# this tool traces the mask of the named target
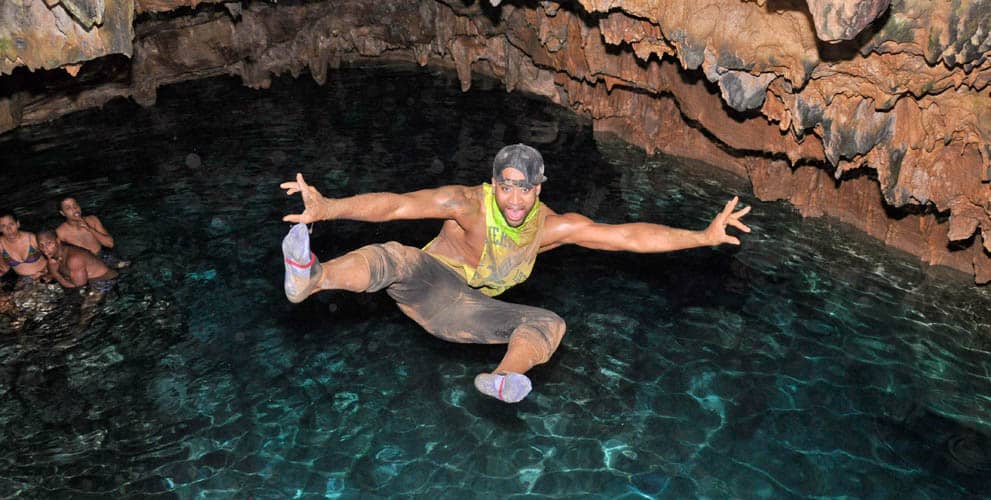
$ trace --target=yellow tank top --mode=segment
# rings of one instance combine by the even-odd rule
[[[542,204],[538,199],[520,226],[515,228],[508,225],[497,205],[490,184],[483,184],[486,226],[486,237],[478,267],[474,267],[431,252],[430,248],[436,239],[427,244],[423,250],[439,260],[464,278],[467,284],[489,296],[496,296],[513,286],[526,280],[530,275],[540,247],[540,230],[544,219],[539,215]]]

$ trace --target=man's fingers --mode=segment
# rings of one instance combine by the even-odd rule
[[[751,211],[752,207],[753,206],[748,206],[732,214],[734,218],[739,218],[747,214]]]
[[[722,225],[725,225],[727,220],[732,214],[735,207],[738,201],[738,197],[734,196],[730,201],[728,201],[724,207],[716,217],[715,221]]]
[[[291,195],[297,193],[295,192],[300,192],[309,187],[305,181],[301,173],[297,173],[295,181],[287,181],[280,184],[280,188],[287,190],[287,194]]]
[[[740,241],[738,238],[730,236],[726,236],[728,237],[724,239],[724,243],[734,245],[740,245]]]
[[[735,219],[730,219],[727,223],[744,232],[749,233],[751,232],[751,229],[745,224]]]
[[[284,183],[280,184],[280,188],[286,190],[286,195],[289,196],[301,191],[297,182],[295,181],[284,182]]]
[[[736,206],[739,200],[739,196],[735,196],[727,202],[721,214],[730,214]]]
[[[297,172],[295,180],[281,183],[279,188],[285,189],[287,195],[292,195],[296,193],[302,193],[305,201],[307,192],[305,191],[310,188],[306,183],[301,173]],[[283,217],[282,220],[285,222],[298,223],[305,222],[309,222],[309,218],[304,218],[304,214],[291,214]]]

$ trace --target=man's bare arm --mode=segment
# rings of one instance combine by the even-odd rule
[[[736,237],[726,234],[726,226],[731,225],[744,232],[750,232],[750,228],[741,222],[740,218],[749,212],[750,207],[734,212],[738,200],[735,196],[714,219],[705,230],[695,231],[648,223],[604,224],[595,222],[580,214],[574,213],[548,215],[541,250],[545,251],[564,244],[574,244],[588,248],[603,250],[648,253],[665,252],[705,246],[712,246],[726,243],[736,245],[740,243]]]
[[[68,288],[75,288],[76,286],[73,282],[65,278],[61,273],[59,269],[59,265],[57,260],[49,259],[47,264],[48,274],[51,277],[55,278],[63,287]]]
[[[115,242],[113,238],[105,228],[99,218],[93,215],[91,215],[84,218],[84,227],[90,231],[96,239],[103,247],[112,248]]]
[[[282,183],[281,188],[286,190],[288,196],[300,192],[304,202],[304,213],[284,216],[283,221],[308,223],[325,220],[344,219],[371,222],[383,222],[395,220],[422,219],[450,219],[459,221],[472,211],[476,205],[471,202],[471,188],[463,186],[448,186],[400,194],[383,192],[361,194],[344,198],[327,198],[305,182],[301,174],[297,174],[297,180]]]

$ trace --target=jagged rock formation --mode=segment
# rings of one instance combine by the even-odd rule
[[[215,3],[192,0],[47,0],[50,5],[24,0],[6,0],[0,8],[0,72],[11,76],[0,77],[0,131],[125,96],[153,106],[158,85],[222,74],[238,74],[249,87],[265,87],[273,74],[310,72],[319,83],[341,62],[386,57],[454,67],[467,90],[473,70],[499,77],[508,89],[535,93],[593,118],[597,130],[614,132],[643,148],[701,159],[748,176],[761,199],[788,199],[808,215],[832,215],[931,263],[946,265],[971,273],[980,284],[991,279],[991,101],[987,89],[991,74],[991,7],[979,1],[707,0],[600,0],[482,3],[453,0],[344,1],[292,3]],[[39,77],[48,81],[43,92],[35,91]],[[28,75],[20,66],[40,71]]]
[[[131,3],[97,0],[47,0],[43,1],[23,0],[4,0],[0,5],[0,74],[9,74],[15,67],[43,68],[68,67],[70,72],[74,71],[78,64],[111,53],[130,55],[133,35],[133,9]]]

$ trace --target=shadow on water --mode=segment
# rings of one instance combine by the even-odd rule
[[[53,289],[30,304],[21,327],[0,318],[0,497],[339,497],[404,495],[479,498],[513,495],[713,497],[850,496],[986,496],[991,387],[987,312],[991,293],[826,221],[801,219],[788,205],[755,201],[746,182],[700,163],[643,152],[592,132],[589,124],[548,103],[509,93],[483,78],[462,94],[456,75],[418,68],[384,66],[334,71],[325,86],[282,77],[260,92],[223,77],[162,88],[155,108],[143,109],[125,101],[0,136],[1,203],[17,210],[26,231],[58,224],[57,202],[70,194],[114,232],[120,253],[134,262],[121,276],[118,291],[82,329],[72,294]],[[300,171],[328,197],[372,191],[406,191],[453,183],[473,185],[488,179],[491,157],[504,144],[523,141],[540,148],[549,168],[541,199],[558,212],[578,211],[604,222],[646,221],[702,229],[731,195],[754,207],[742,245],[645,256],[565,247],[540,256],[530,281],[504,294],[504,299],[552,309],[568,321],[568,334],[552,361],[531,371],[536,390],[521,404],[509,407],[475,393],[472,378],[499,362],[502,347],[449,344],[425,334],[383,294],[324,293],[294,306],[283,297],[280,241],[288,227],[280,218],[301,206],[276,187]],[[325,259],[369,243],[396,240],[420,247],[437,233],[437,220],[371,224],[337,221],[314,226],[313,249]]]

